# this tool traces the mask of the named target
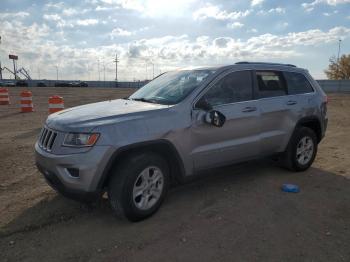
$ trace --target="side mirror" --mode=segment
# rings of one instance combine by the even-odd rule
[[[222,127],[224,124],[226,120],[226,118],[221,112],[214,110],[210,110],[212,111],[207,112],[205,116],[205,122],[214,126],[218,127]]]
[[[207,100],[208,99],[202,98],[197,102],[195,107],[203,110],[206,111],[212,110],[212,106],[210,104]]]

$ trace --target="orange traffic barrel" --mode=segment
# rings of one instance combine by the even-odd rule
[[[33,112],[34,110],[32,100],[32,92],[30,91],[22,91],[21,94],[21,112]]]
[[[62,97],[58,96],[54,95],[56,96],[51,96],[49,99],[49,114],[51,114],[60,111],[64,109],[64,101]]]
[[[10,104],[9,97],[8,89],[6,88],[0,88],[0,105],[8,105]]]

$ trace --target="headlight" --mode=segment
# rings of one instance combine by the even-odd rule
[[[78,147],[90,147],[94,145],[98,139],[99,138],[99,134],[97,133],[90,133],[92,134],[84,133],[68,133],[65,137],[63,144],[63,146]]]

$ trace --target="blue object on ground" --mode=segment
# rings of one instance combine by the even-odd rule
[[[300,192],[300,190],[299,186],[292,184],[283,184],[282,187],[282,191],[287,192],[296,193]]]

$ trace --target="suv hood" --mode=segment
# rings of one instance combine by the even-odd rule
[[[137,118],[142,118],[150,111],[165,109],[171,106],[128,100],[118,99],[107,101],[84,105],[66,109],[50,115],[46,121],[46,125],[54,129],[62,131],[83,131],[88,132],[98,125],[110,124]]]

